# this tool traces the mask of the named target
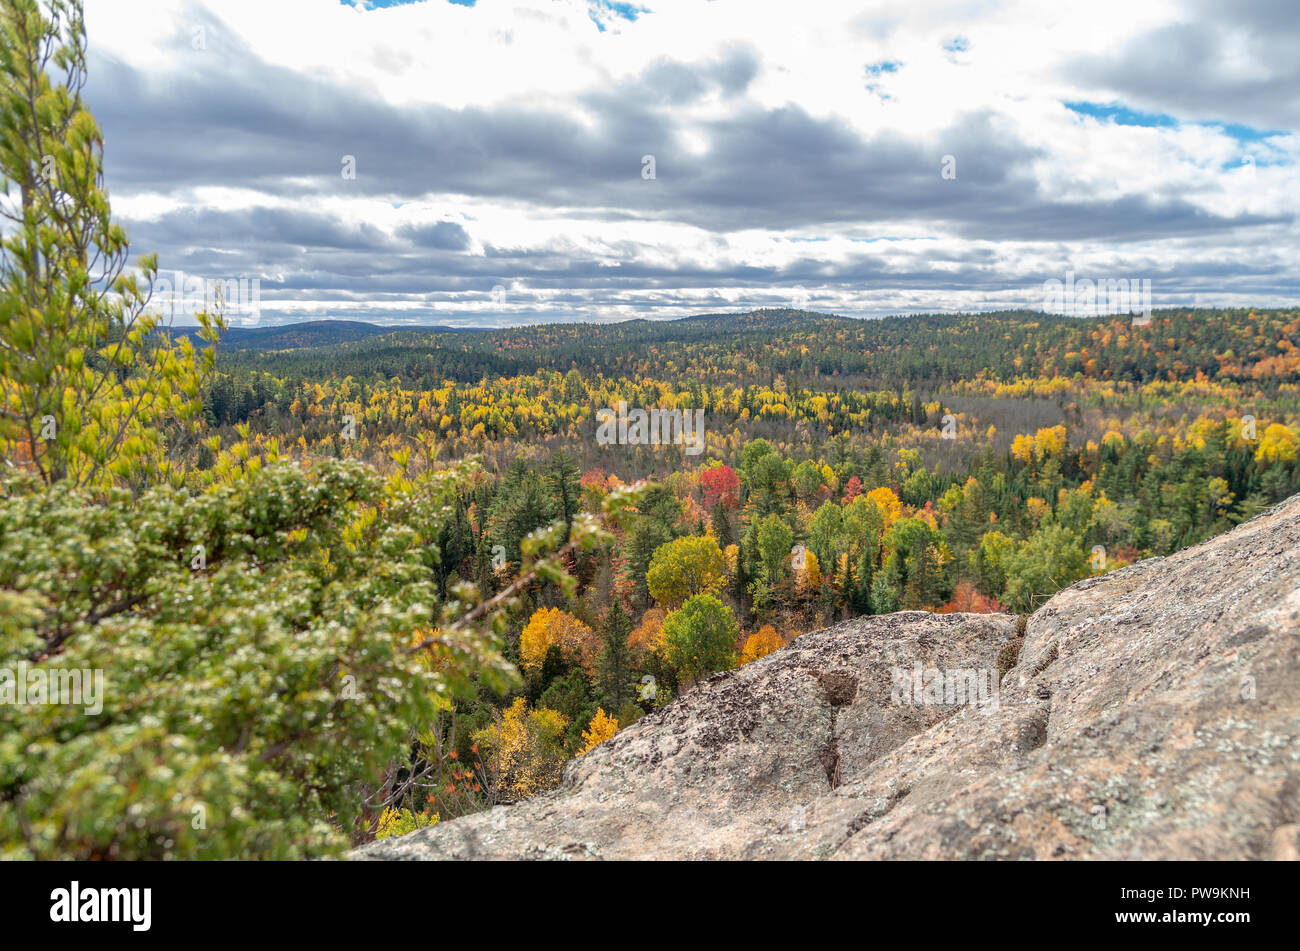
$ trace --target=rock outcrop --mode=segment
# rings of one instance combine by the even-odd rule
[[[905,613],[860,619],[800,636],[783,650],[733,672],[716,676],[567,766],[562,786],[549,794],[362,847],[354,859],[1048,859],[1300,858],[1300,499],[1299,495],[1218,538],[1163,559],[1148,560],[1062,590],[1031,617]]]

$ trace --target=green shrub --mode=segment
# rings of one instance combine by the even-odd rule
[[[137,498],[115,489],[102,502],[61,484],[35,493],[14,485],[0,504],[0,666],[104,671],[103,711],[93,715],[78,705],[0,703],[0,858],[295,858],[343,848],[360,817],[366,789],[379,787],[389,763],[405,755],[413,727],[430,722],[447,698],[466,693],[472,679],[502,687],[513,672],[488,636],[470,630],[436,646],[436,658],[408,647],[438,624],[431,570],[439,555],[434,544],[462,474],[452,471],[398,491],[359,463],[330,461],[308,471],[280,465],[198,493],[159,488]]]

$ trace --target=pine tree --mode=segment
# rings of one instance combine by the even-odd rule
[[[491,507],[490,521],[492,542],[503,546],[511,563],[517,567],[521,559],[520,542],[534,530],[547,525],[558,515],[556,505],[537,473],[529,469],[524,461],[516,459],[509,467]]]
[[[848,600],[855,614],[872,614],[871,591],[874,578],[874,561],[869,550],[864,548],[852,577],[853,583]],[[846,584],[850,583],[847,576]]]
[[[633,673],[631,655],[628,645],[628,636],[632,630],[632,622],[618,601],[614,601],[606,617],[602,647],[596,666],[596,691],[602,705],[616,711],[621,709],[632,697]]]
[[[574,515],[577,513],[581,489],[581,470],[571,455],[563,450],[559,450],[552,455],[546,467],[544,477],[559,516],[563,518],[567,528],[571,528]]]
[[[729,516],[725,505],[720,501],[713,506],[711,517],[711,527],[720,547],[725,548],[734,542],[733,532]]]
[[[148,309],[157,274],[157,256],[147,255],[130,268],[125,230],[112,221],[103,172],[103,134],[80,96],[87,78],[86,35],[80,3],[6,0],[0,4],[0,172],[7,201],[0,243],[0,455],[8,464],[34,473],[46,484],[65,481],[75,486],[121,483],[156,484],[171,474],[166,455],[169,438],[194,433],[204,411],[196,382],[214,368],[215,346],[197,352],[187,336],[177,343],[157,331],[161,317]],[[214,343],[222,320],[201,311],[202,339]]]

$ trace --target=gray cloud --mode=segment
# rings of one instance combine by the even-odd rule
[[[470,236],[462,226],[454,222],[441,221],[431,225],[407,226],[399,230],[399,234],[407,238],[420,247],[439,250],[464,251],[470,246]]]
[[[1271,130],[1298,128],[1300,120],[1300,5],[1291,0],[1235,0],[1231,3],[1198,0],[1187,7],[1185,20],[1156,27],[1116,49],[1068,61],[1059,69],[1063,79],[1097,86],[1133,107],[1200,121],[1231,121]],[[1241,69],[1242,60],[1250,63],[1250,70]]]
[[[321,208],[322,199],[363,197],[395,202],[432,200],[445,207],[449,194],[507,202],[593,221],[647,220],[688,224],[719,237],[750,228],[821,236],[829,230],[906,227],[955,238],[1057,245],[1063,266],[1079,242],[1107,242],[1143,260],[1142,243],[1173,239],[1185,243],[1185,262],[1163,274],[1183,286],[1295,295],[1298,283],[1268,252],[1290,214],[1215,215],[1179,191],[1050,199],[1039,190],[1032,166],[1045,156],[993,108],[967,114],[923,141],[887,129],[865,136],[834,118],[811,115],[797,105],[761,107],[745,95],[764,67],[757,51],[740,45],[699,63],[662,57],[632,78],[579,96],[590,122],[521,101],[493,107],[394,106],[370,91],[264,63],[203,7],[194,7],[186,23],[207,25],[208,44],[170,72],[142,72],[106,55],[93,55],[88,99],[105,130],[108,180],[115,193],[157,192],[183,200],[188,207],[153,218],[128,220],[137,248],[162,251],[163,264],[215,275],[265,273],[264,296],[269,301],[349,299],[432,301],[460,294],[484,294],[501,281],[558,293],[577,310],[613,298],[658,304],[675,289],[756,288],[795,284],[826,290],[994,291],[1025,283],[982,247],[905,258],[873,250],[830,261],[815,253],[777,268],[731,263],[649,266],[630,242],[622,260],[583,258],[558,237],[548,247],[512,248],[484,239],[481,254],[471,254],[471,233],[455,220],[403,227],[391,234],[376,225],[343,221]],[[1230,8],[1202,7],[1203,21],[1164,26],[1120,50],[1073,61],[1062,69],[1139,107],[1292,128],[1299,124],[1296,7],[1257,0]],[[196,201],[195,190],[210,186],[247,187],[299,208],[213,208]],[[1231,26],[1266,63],[1266,75],[1244,79],[1231,72],[1221,38]],[[721,117],[687,126],[682,108],[714,97],[727,104]],[[1214,253],[1223,243],[1259,252],[1254,264]],[[955,156],[958,174],[951,182],[939,174],[944,155]],[[641,178],[641,156],[656,156],[657,178]],[[373,56],[400,71],[400,54],[378,50]],[[346,156],[356,158],[355,181],[340,174]],[[704,139],[704,152],[688,147],[687,131]],[[189,52],[188,27],[174,41]]]

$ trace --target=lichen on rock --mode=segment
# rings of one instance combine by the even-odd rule
[[[362,859],[606,858],[611,859],[1295,859],[1300,851],[1300,501],[1298,495],[1222,536],[1163,559],[1153,559],[1065,588],[1030,617],[910,612],[858,619],[800,636],[784,649],[734,671],[716,676],[568,765],[560,788],[546,795],[368,845],[352,853]],[[954,696],[952,686],[980,686],[981,677],[995,687],[993,696]],[[924,684],[899,678],[920,670]]]

